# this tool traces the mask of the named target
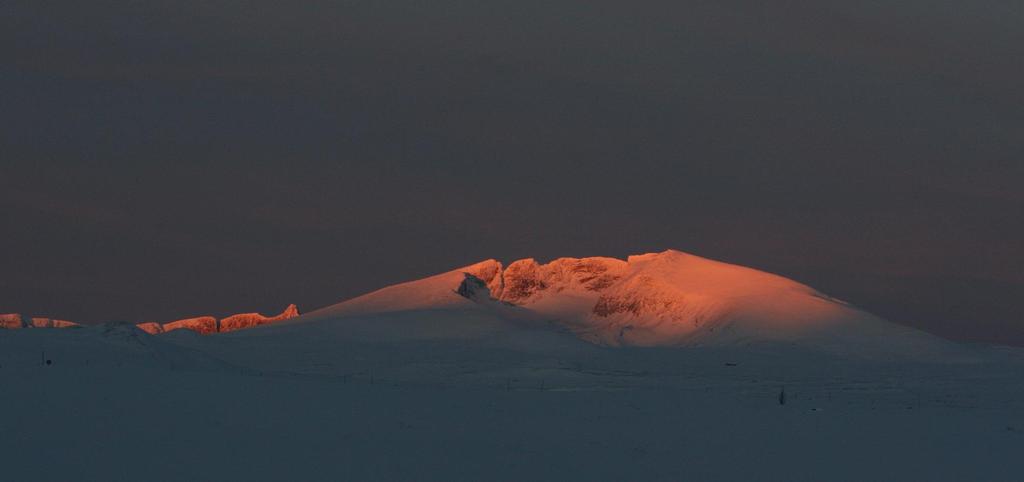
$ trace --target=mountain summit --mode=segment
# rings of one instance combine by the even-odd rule
[[[586,341],[605,346],[676,346],[784,343],[837,351],[929,351],[951,347],[952,343],[922,332],[889,322],[793,280],[757,270],[721,262],[673,250],[632,256],[624,260],[604,257],[560,258],[544,264],[526,258],[506,265],[492,259],[424,279],[392,286],[312,313],[312,317],[343,317],[405,311],[467,309],[487,309],[502,317],[550,321],[565,328]]]

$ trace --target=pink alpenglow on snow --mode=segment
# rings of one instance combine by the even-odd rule
[[[39,317],[34,317],[32,320],[32,327],[37,328],[65,328],[79,326],[78,324],[73,322],[62,320]]]
[[[291,304],[281,313],[275,316],[265,316],[258,313],[249,313],[237,314],[218,320],[214,317],[208,316],[185,319],[161,324],[156,322],[148,322],[136,324],[139,328],[151,334],[158,334],[180,329],[188,329],[204,335],[214,333],[235,331],[280,321],[299,316],[299,312],[295,304]]]
[[[166,323],[162,324],[163,332],[167,332],[179,329],[188,329],[201,334],[209,334],[218,332],[218,326],[216,318],[209,316],[203,316],[201,317],[189,318]]]
[[[0,314],[0,328],[5,329],[38,328],[66,328],[79,326],[79,324],[69,321],[39,317],[25,317],[16,313],[11,314]]]
[[[0,328],[9,329],[18,329],[26,327],[22,320],[21,314],[14,313],[12,314],[0,314]]]
[[[220,320],[214,317],[206,316],[184,319],[165,323],[153,322],[136,323],[138,328],[152,335],[164,333],[180,329],[187,329],[202,334],[210,334],[240,330],[281,321],[299,316],[299,312],[295,304],[291,304],[280,314],[273,316],[265,316],[258,313],[246,313],[233,315]],[[45,328],[67,328],[81,326],[77,323],[62,320],[39,317],[28,318],[16,313],[11,314],[0,314],[0,329]]]
[[[835,351],[873,350],[881,346],[886,353],[944,351],[950,343],[923,332],[889,322],[793,280],[762,271],[703,258],[670,249],[664,252],[630,256],[625,260],[604,257],[560,258],[544,264],[526,258],[506,265],[492,259],[424,279],[391,286],[311,313],[307,319],[339,318],[401,311],[486,309],[504,318],[519,317],[555,322],[586,341],[605,346],[661,346],[740,345],[763,343],[799,344]]]
[[[256,313],[252,313],[236,314],[220,320],[219,327],[219,332],[227,332],[250,328],[285,320],[299,316],[299,312],[295,304],[291,304],[281,313],[275,316],[269,317]]]

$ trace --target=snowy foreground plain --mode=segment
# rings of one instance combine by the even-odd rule
[[[91,328],[0,330],[0,480],[774,480],[1024,481],[1024,358],[1018,349],[970,346],[943,347],[938,357],[894,356],[863,358],[793,343],[754,343],[677,347],[605,347],[586,342],[576,333],[517,318],[451,296],[453,289],[413,309],[330,309],[273,325],[207,337],[183,330],[152,336],[131,325],[110,324]]]
[[[799,356],[712,349],[672,350],[544,346],[526,351],[453,340],[374,341],[369,337],[355,338],[328,321],[303,329],[276,327],[205,337],[182,331],[178,336],[149,336],[129,326],[103,329],[0,331],[0,380],[5,403],[0,420],[1,480],[739,480],[1020,480],[1024,474],[1024,365],[1010,360],[951,365],[931,364],[854,363],[804,354]],[[778,405],[779,387],[786,386],[786,405]],[[39,364],[42,350],[54,365]]]

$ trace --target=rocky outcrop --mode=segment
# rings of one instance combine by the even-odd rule
[[[16,313],[11,314],[0,314],[0,328],[9,329],[19,329],[28,327],[23,321],[21,315]]]
[[[285,320],[299,316],[299,312],[295,304],[290,304],[283,312],[278,315],[270,317],[265,316],[258,313],[250,313],[238,314],[219,320],[219,332],[227,332],[250,328]]]
[[[503,272],[503,267],[501,263],[493,259],[490,259],[471,266],[465,269],[465,273],[474,277],[482,282],[493,296],[498,296],[502,292],[504,287]]]
[[[218,319],[208,316],[190,318],[162,324],[163,333],[179,329],[188,329],[203,334],[209,334],[218,332]]]
[[[540,264],[533,258],[518,260],[510,264],[501,272],[499,262],[497,273],[492,274],[493,279],[487,283],[494,298],[511,303],[520,304],[537,300],[548,292],[557,293],[568,290],[600,291],[610,286],[620,279],[627,266],[626,262],[613,258],[594,257],[590,258],[560,258],[546,264]]]
[[[293,303],[287,307],[283,312],[275,316],[268,317],[257,313],[246,313],[233,315],[220,320],[211,316],[207,316],[184,319],[165,323],[153,322],[146,322],[133,324],[139,329],[149,334],[154,335],[181,329],[187,329],[202,334],[208,334],[240,330],[271,323],[299,316],[299,311]],[[67,328],[81,326],[69,321],[39,317],[29,318],[16,314],[0,314],[0,329],[45,328]]]
[[[477,277],[469,273],[465,273],[465,278],[455,292],[465,298],[476,301],[485,301],[492,298],[491,292],[484,281]]]
[[[33,317],[31,321],[31,326],[35,328],[66,328],[79,326],[79,324],[70,321],[46,318],[38,317]]]
[[[20,314],[14,313],[12,314],[0,314],[0,329],[42,328],[66,328],[79,326],[79,324],[69,321],[39,317],[24,317]]]
[[[537,292],[545,290],[548,286],[545,280],[547,274],[542,272],[540,266],[534,259],[530,258],[512,262],[503,273],[504,289],[496,294],[498,298],[514,303],[521,302],[531,297]]]
[[[180,329],[188,329],[201,334],[208,334],[235,331],[280,321],[298,316],[299,312],[295,304],[291,304],[281,313],[275,316],[268,317],[257,313],[248,313],[236,314],[219,320],[213,317],[208,316],[185,319],[166,323],[148,322],[136,324],[137,327],[150,334],[158,334]]]

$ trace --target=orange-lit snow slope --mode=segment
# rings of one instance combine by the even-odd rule
[[[610,258],[561,258],[542,265],[532,259],[518,260],[505,267],[498,261],[489,260],[436,276],[396,285],[311,313],[306,319],[345,318],[393,312],[428,311],[442,317],[445,310],[482,309],[504,318],[542,319],[562,325],[586,341],[605,346],[675,346],[783,343],[837,351],[932,352],[952,349],[951,343],[919,331],[893,324],[792,280],[768,273],[671,250],[665,252],[631,256],[626,261]]]
[[[180,329],[188,329],[203,334],[211,334],[241,330],[272,323],[296,317],[299,315],[296,305],[290,304],[280,315],[270,316],[265,316],[258,313],[243,313],[230,316],[219,320],[210,316],[204,316],[174,321],[165,323],[147,322],[136,324],[139,328],[151,334],[158,334]]]

